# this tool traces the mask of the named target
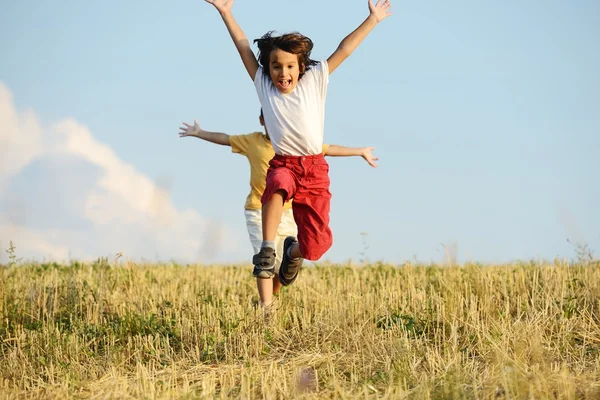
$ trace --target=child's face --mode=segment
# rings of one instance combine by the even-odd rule
[[[286,52],[280,49],[276,49],[270,52],[270,63],[269,67],[270,71],[270,76],[275,86],[279,92],[284,94],[291,93],[296,86],[301,72],[304,66],[299,64],[297,55]]]

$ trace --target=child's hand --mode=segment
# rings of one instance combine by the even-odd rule
[[[211,4],[222,14],[227,12],[230,11],[233,4],[234,0],[205,0],[206,2]]]
[[[183,123],[184,126],[180,127],[179,137],[198,136],[201,131],[200,127],[197,120],[194,120],[194,125],[190,125],[184,122]]]
[[[373,0],[369,0],[369,4],[370,16],[373,16],[377,23],[384,19],[393,14],[390,10],[391,4],[389,0],[378,0],[376,4],[373,4]],[[208,1],[210,0],[205,0]]]
[[[378,160],[378,158],[373,156],[370,152],[376,148],[374,147],[367,147],[362,149],[362,151],[361,155],[365,160],[370,165],[375,168],[377,167],[377,164],[374,162]]]

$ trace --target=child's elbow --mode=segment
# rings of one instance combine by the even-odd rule
[[[344,45],[344,43],[341,43],[338,47],[336,53],[340,54],[338,55],[345,59],[346,58],[351,54],[351,49],[347,46]]]

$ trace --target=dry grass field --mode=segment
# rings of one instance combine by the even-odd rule
[[[394,266],[377,264],[364,266],[320,265],[305,268],[297,282],[282,292],[268,317],[256,307],[257,293],[250,266],[211,266],[143,265],[124,262],[117,266],[103,258],[92,264],[20,264],[0,267],[0,398],[138,398],[142,399],[195,398],[289,398],[492,399],[600,399],[600,266],[595,262],[535,264],[439,266],[413,265]]]

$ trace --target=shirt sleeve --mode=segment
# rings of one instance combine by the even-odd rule
[[[322,80],[323,79],[325,87],[329,82],[329,70],[328,63],[326,60],[319,62],[319,66],[321,67]]]
[[[257,94],[261,103],[266,91],[265,78],[263,70],[263,67],[259,65],[256,74],[254,78],[254,83]]]
[[[237,153],[243,155],[247,155],[248,150],[252,144],[253,134],[247,134],[243,135],[233,135],[229,137],[230,145],[231,145],[232,153]]]
[[[322,96],[325,97],[327,93],[327,88],[329,81],[329,70],[327,61],[319,61],[316,65],[312,66],[310,70],[306,73],[311,73],[314,80],[314,83],[317,89]]]

